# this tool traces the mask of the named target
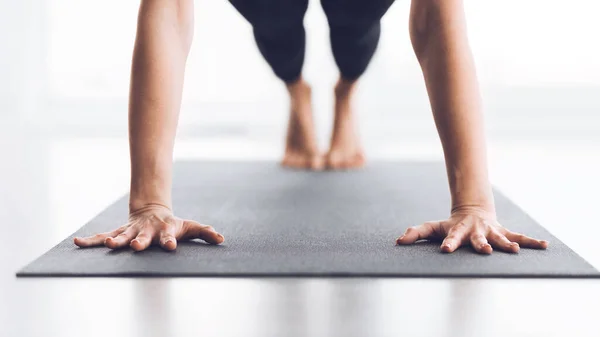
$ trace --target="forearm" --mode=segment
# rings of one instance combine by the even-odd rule
[[[146,1],[141,2],[132,64],[129,109],[129,133],[131,168],[130,211],[134,211],[149,204],[161,204],[171,208],[171,183],[173,150],[182,93],[185,65],[191,41],[189,15],[193,15],[191,8],[184,8],[184,4],[191,7],[192,1]]]
[[[422,68],[436,125],[443,148],[452,198],[452,209],[474,206],[494,210],[494,204],[488,175],[483,116],[477,78],[473,59],[468,42],[462,0],[448,0],[446,1],[430,1],[431,5],[419,8],[418,1],[413,1],[411,29],[411,35],[414,47]]]

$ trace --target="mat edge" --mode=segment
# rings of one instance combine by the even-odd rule
[[[37,273],[23,273],[19,272],[15,276],[22,279],[31,278],[200,278],[297,278],[331,278],[335,279],[346,278],[392,278],[405,279],[412,278],[416,279],[420,278],[437,279],[435,278],[454,279],[467,279],[471,278],[478,279],[583,279],[600,279],[600,272],[574,275],[522,274],[515,275],[499,274],[390,274],[359,274],[337,273],[289,273],[285,274],[267,273],[212,273],[198,274],[176,273],[171,274],[149,273],[125,273],[113,274],[109,273],[87,274],[59,273],[51,273],[47,274]]]

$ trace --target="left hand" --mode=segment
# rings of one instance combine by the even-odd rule
[[[496,218],[495,212],[483,209],[470,207],[453,211],[448,220],[427,222],[421,225],[408,228],[404,234],[396,240],[397,244],[402,245],[412,244],[418,240],[442,241],[441,250],[446,253],[451,253],[461,246],[470,245],[480,254],[491,254],[494,248],[511,253],[519,252],[520,247],[538,249],[545,249],[549,246],[547,241],[534,239],[519,233],[512,232],[499,224]]]
[[[136,251],[146,250],[151,244],[159,245],[167,251],[175,250],[178,242],[198,238],[210,244],[221,244],[225,238],[212,227],[190,220],[181,219],[173,214],[169,207],[159,204],[148,204],[130,213],[127,224],[109,232],[101,233],[88,237],[74,237],[74,243],[80,247],[90,247],[103,245],[111,249],[119,249],[129,246]]]

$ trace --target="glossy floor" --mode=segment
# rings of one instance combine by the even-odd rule
[[[405,333],[411,336],[502,336],[513,335],[536,336],[598,336],[595,321],[600,313],[600,284],[599,280],[364,279],[15,279],[14,272],[71,233],[127,189],[128,173],[127,142],[125,137],[101,138],[74,136],[54,131],[50,134],[15,123],[6,123],[1,138],[3,161],[1,168],[3,239],[1,260],[0,336],[254,336],[395,336]],[[600,141],[589,140],[584,142],[491,142],[490,147],[491,176],[497,186],[541,223],[595,266],[600,269],[600,246],[596,243],[600,233],[596,211],[600,202],[597,192],[600,188]],[[281,143],[240,137],[216,137],[205,139],[182,139],[177,143],[176,158],[233,159],[276,159],[281,149]],[[434,142],[405,143],[393,141],[368,148],[371,160],[391,158],[440,159],[439,145]]]

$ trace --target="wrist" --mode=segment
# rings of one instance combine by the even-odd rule
[[[166,209],[170,211],[172,210],[171,202],[167,202],[166,200],[158,199],[142,199],[130,197],[129,204],[129,213],[131,214],[153,208],[159,208]]]
[[[496,217],[496,211],[493,202],[491,204],[487,203],[484,204],[480,203],[473,203],[453,204],[451,212],[452,215],[457,214],[464,214],[464,213],[484,215]]]
[[[477,211],[491,213],[495,213],[495,203],[491,185],[488,182],[483,184],[480,184],[472,188],[454,189],[452,191],[452,213],[466,211]]]
[[[160,189],[155,186],[150,186],[146,185],[138,186],[132,184],[130,191],[129,206],[130,213],[133,213],[148,207],[163,207],[172,210],[171,193],[170,189]]]
[[[460,212],[473,212],[496,213],[495,208],[495,203],[491,187],[487,188],[483,188],[475,190],[465,191],[457,191],[452,194],[452,207],[451,212],[452,214]]]
[[[140,173],[133,171],[130,186],[130,196],[129,205],[130,213],[138,210],[149,205],[161,205],[171,210],[171,180],[169,174],[157,174],[149,172],[144,172]]]
[[[132,216],[149,211],[153,211],[166,214],[172,214],[172,208],[162,203],[147,203],[143,204],[139,203],[132,204],[130,201],[130,208],[129,215]]]

